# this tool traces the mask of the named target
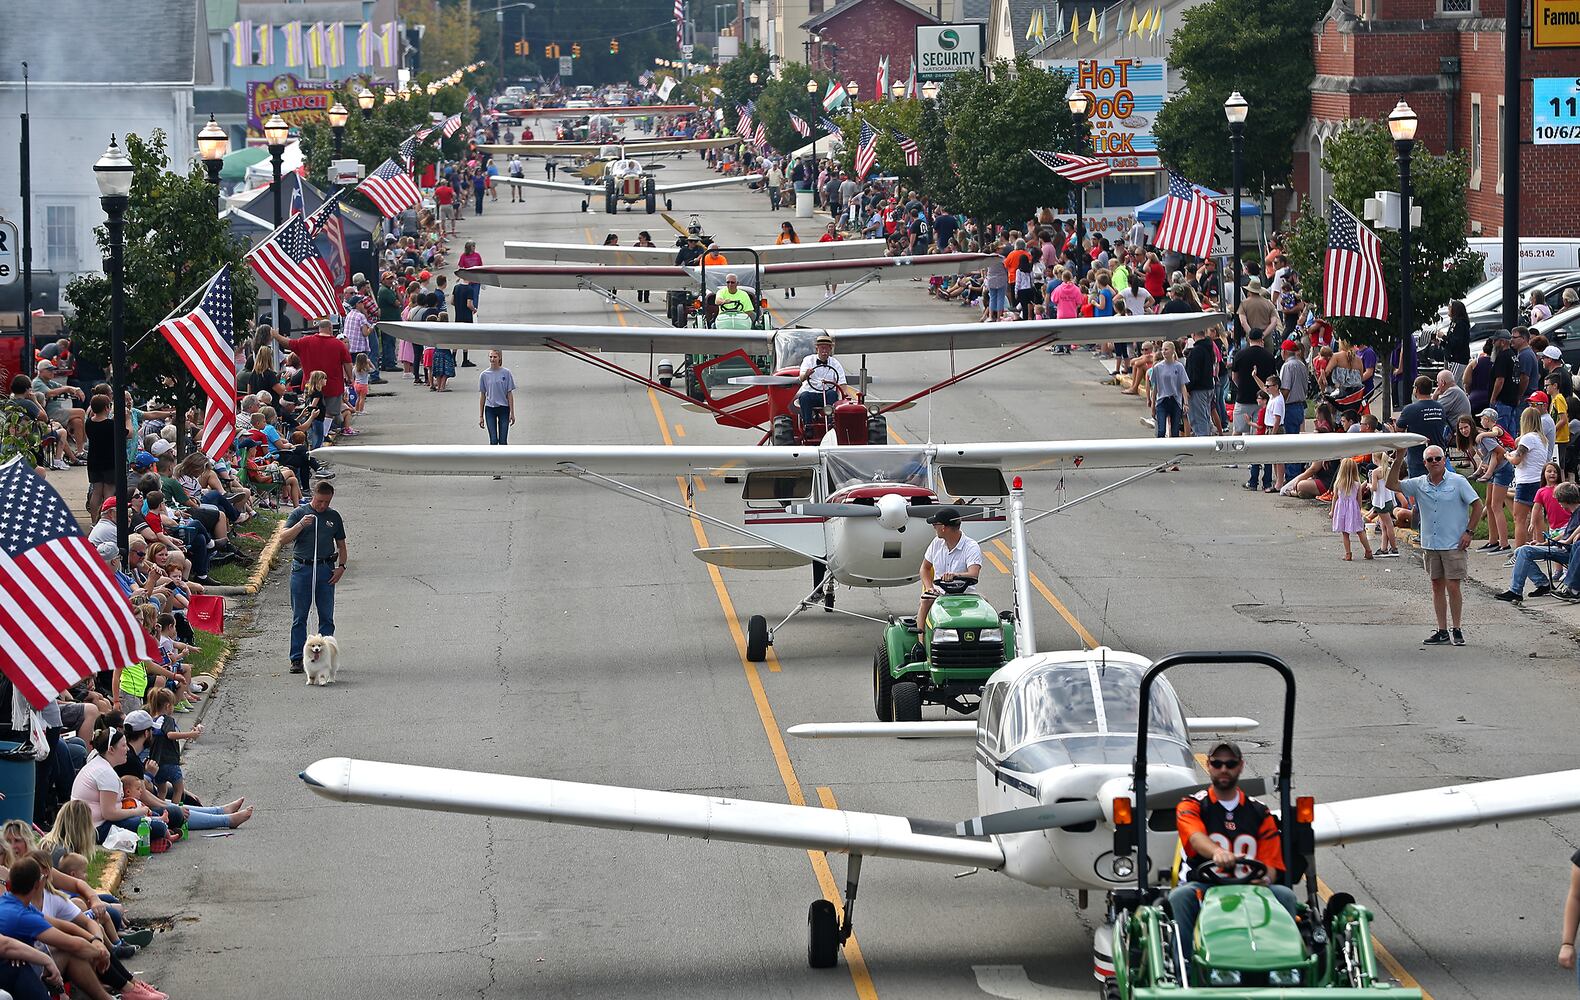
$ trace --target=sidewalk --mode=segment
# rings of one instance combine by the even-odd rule
[[[1489,554],[1477,551],[1473,546],[1469,556],[1469,575],[1465,589],[1469,599],[1487,599],[1508,589],[1511,581],[1512,567],[1507,565],[1508,553]],[[1509,606],[1513,613],[1531,616],[1560,633],[1580,642],[1580,604],[1573,604],[1550,597],[1533,598],[1529,595],[1535,584],[1526,586],[1526,598],[1519,604]],[[1422,570],[1421,550],[1416,547],[1417,533],[1409,529],[1399,529],[1398,536],[1408,544],[1402,549],[1400,563]],[[1128,387],[1129,377],[1114,381],[1110,361],[1094,354],[1092,358],[1106,377],[1099,383],[1119,388]],[[1277,497],[1279,503],[1306,506],[1326,512],[1327,505],[1288,497]],[[1143,407],[1139,422],[1150,428],[1156,426]],[[1374,524],[1371,540],[1376,543],[1378,535]],[[1557,570],[1561,577],[1563,569],[1560,565]]]

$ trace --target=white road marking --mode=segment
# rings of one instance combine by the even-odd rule
[[[988,995],[1009,1000],[1086,1000],[1092,995],[1093,989],[1076,990],[1045,985],[1031,982],[1023,965],[973,965],[973,969],[978,988]]]

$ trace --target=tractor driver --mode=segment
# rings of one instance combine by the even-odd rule
[[[846,384],[846,373],[841,364],[832,355],[835,340],[828,333],[820,333],[815,339],[815,354],[802,359],[799,372],[800,386],[796,398],[803,429],[813,422],[818,408],[834,403],[842,393],[854,399],[857,395],[853,387]]]
[[[1269,876],[1284,869],[1278,822],[1267,806],[1245,794],[1238,785],[1243,767],[1243,753],[1237,743],[1225,741],[1214,746],[1208,755],[1211,782],[1208,788],[1181,800],[1176,808],[1176,821],[1188,872],[1197,872],[1210,865],[1229,873],[1241,858],[1253,858],[1267,867]],[[1209,886],[1182,873],[1180,884],[1167,897],[1187,962],[1193,953],[1195,924],[1200,913],[1202,894]],[[1297,897],[1290,887],[1274,883],[1267,886],[1292,916],[1296,913]]]
[[[715,292],[715,302],[719,313],[751,314],[756,310],[752,295],[739,287],[738,276],[732,272],[726,275],[725,287]]]
[[[935,582],[966,578],[973,582],[965,592],[976,593],[975,583],[979,578],[983,559],[981,549],[975,540],[965,535],[961,529],[961,515],[958,509],[945,506],[927,519],[934,527],[936,537],[930,543],[924,555],[920,573],[923,588],[916,620],[917,630],[925,628],[926,618],[937,595],[934,589]]]

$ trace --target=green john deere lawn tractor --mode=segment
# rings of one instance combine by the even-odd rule
[[[1015,654],[1015,623],[1013,612],[999,613],[982,596],[964,592],[975,581],[960,579],[937,582],[939,593],[920,632],[906,620],[892,618],[874,657],[874,708],[879,721],[920,721],[923,703],[936,703],[966,715],[976,711],[975,700],[988,678]]]
[[[1329,1000],[1389,997],[1420,1000],[1421,990],[1402,987],[1379,973],[1372,945],[1370,912],[1344,892],[1321,900],[1316,889],[1313,800],[1292,798],[1292,752],[1295,693],[1294,672],[1278,657],[1262,652],[1194,652],[1163,657],[1150,668],[1142,681],[1138,712],[1139,726],[1133,776],[1134,807],[1125,799],[1115,803],[1115,856],[1126,860],[1134,853],[1135,889],[1114,893],[1113,977],[1104,982],[1104,996],[1113,1000],[1296,1000]],[[1192,872],[1191,881],[1205,885],[1188,958],[1163,887],[1148,884],[1147,840],[1140,818],[1150,816],[1147,799],[1150,699],[1154,681],[1167,669],[1184,663],[1267,665],[1282,675],[1285,683],[1284,725],[1278,782],[1280,830],[1284,871],[1276,874],[1256,858],[1242,856],[1232,873],[1209,866]],[[1271,873],[1295,888],[1304,882],[1305,893],[1292,916],[1265,883]]]

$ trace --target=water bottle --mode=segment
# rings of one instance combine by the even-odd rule
[[[189,822],[190,810],[183,814],[183,821],[181,829],[181,840],[187,840],[190,838],[190,831]]]
[[[137,856],[147,856],[151,854],[151,825],[148,816],[143,816],[140,820],[137,831],[138,841],[136,852]]]

